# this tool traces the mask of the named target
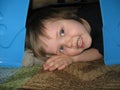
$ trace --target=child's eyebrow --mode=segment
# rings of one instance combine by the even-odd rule
[[[60,27],[56,29],[58,29],[56,33],[56,37],[57,39],[60,35],[60,30],[64,28],[60,26],[58,26]]]
[[[57,30],[56,33],[56,38],[60,37],[59,36],[59,30]]]

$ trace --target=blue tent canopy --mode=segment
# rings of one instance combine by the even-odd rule
[[[25,28],[27,13],[29,4],[29,0],[0,0],[0,67],[18,67],[22,66],[21,64],[24,52],[24,48],[25,38],[26,28]]]
[[[120,64],[120,0],[100,0],[101,11],[102,15],[103,25],[103,30],[104,46],[104,60],[106,65]]]

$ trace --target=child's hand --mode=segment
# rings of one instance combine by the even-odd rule
[[[52,71],[56,69],[61,70],[63,69],[72,63],[73,59],[69,56],[63,55],[57,55],[50,57],[45,63],[43,66],[45,71],[46,70]]]

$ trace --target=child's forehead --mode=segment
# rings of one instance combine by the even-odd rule
[[[61,29],[61,24],[57,22],[59,22],[59,20],[57,21],[58,20],[54,21],[50,21],[46,22],[47,23],[43,26],[45,26],[44,31],[45,35],[43,36],[48,37],[50,37],[48,38],[55,36],[56,36],[56,32],[60,29]]]
[[[41,36],[40,34],[39,37],[40,42],[44,43],[45,42],[50,39],[51,39],[51,37],[45,30],[44,32]]]
[[[56,45],[52,45],[55,44],[56,40],[55,40],[50,37],[42,36],[44,37],[40,37],[40,39],[39,43],[41,47],[44,51],[46,53],[52,54],[50,53],[53,52],[54,52],[53,55],[55,53],[56,49],[55,51]],[[54,46],[55,46],[55,47],[54,48]]]

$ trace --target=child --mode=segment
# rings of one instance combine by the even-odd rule
[[[42,56],[44,57],[48,55],[50,56],[46,61],[43,66],[45,71],[46,70],[52,71],[55,70],[61,70],[63,69],[74,62],[78,62],[83,61],[81,62],[91,61],[99,59],[103,57],[103,50],[102,31],[102,24],[99,5],[99,4],[94,3],[96,4],[85,5],[79,9],[77,13],[67,12],[56,10],[48,8],[43,9],[38,9],[33,12],[32,12],[31,16],[28,20],[27,27],[26,46],[29,49],[31,49],[35,56],[41,58]]]

